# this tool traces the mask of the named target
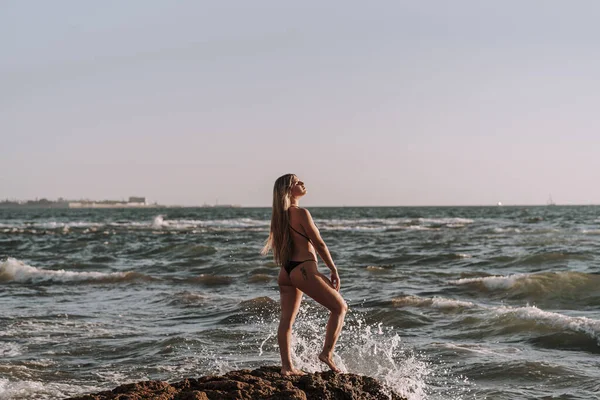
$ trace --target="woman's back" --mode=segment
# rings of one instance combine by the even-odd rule
[[[293,243],[293,250],[291,256],[291,260],[303,260],[311,258],[317,259],[314,247],[313,246],[310,237],[302,225],[303,215],[301,214],[307,211],[297,207],[290,207],[289,210],[290,232]]]

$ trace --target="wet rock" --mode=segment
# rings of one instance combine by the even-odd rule
[[[160,381],[147,381],[119,386],[113,390],[75,397],[69,400],[140,400],[144,399],[169,400],[356,400],[406,400],[381,384],[374,378],[352,374],[337,374],[330,371],[289,377],[279,374],[280,367],[262,367],[255,370],[245,370],[233,371],[221,376],[206,376],[195,379],[191,378],[172,384]]]

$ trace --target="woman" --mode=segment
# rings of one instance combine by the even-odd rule
[[[278,178],[274,184],[272,213],[270,234],[263,250],[263,255],[273,250],[275,262],[281,266],[278,279],[281,305],[281,316],[278,332],[278,341],[282,362],[281,375],[302,375],[303,372],[294,368],[291,359],[291,328],[295,320],[304,292],[331,312],[327,325],[324,346],[318,357],[334,371],[340,372],[333,360],[333,351],[342,327],[347,308],[346,304],[339,293],[340,283],[338,272],[327,247],[307,210],[299,207],[299,201],[307,192],[304,184],[293,174],[288,174]],[[317,252],[331,271],[331,281],[317,270]]]

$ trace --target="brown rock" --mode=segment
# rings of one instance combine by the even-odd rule
[[[111,391],[107,391],[72,398],[68,400],[143,400],[147,399],[166,400],[406,400],[385,387],[374,378],[352,374],[337,374],[330,371],[298,376],[283,376],[279,373],[280,367],[262,367],[255,370],[245,370],[233,371],[221,376],[206,376],[195,379],[190,378],[173,384],[160,381],[147,381],[119,386]]]

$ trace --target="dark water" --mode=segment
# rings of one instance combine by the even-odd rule
[[[330,208],[310,209],[340,269],[343,293],[351,309],[338,346],[337,361],[347,371],[375,376],[411,399],[600,399],[600,207],[548,207]],[[277,266],[258,254],[268,232],[270,209],[195,209],[75,210],[0,210],[0,399],[54,399],[144,379],[169,380],[277,363],[276,329],[278,313]],[[295,326],[294,348],[296,365],[312,372],[321,368],[315,359],[322,343],[327,314],[311,301],[305,300]]]

